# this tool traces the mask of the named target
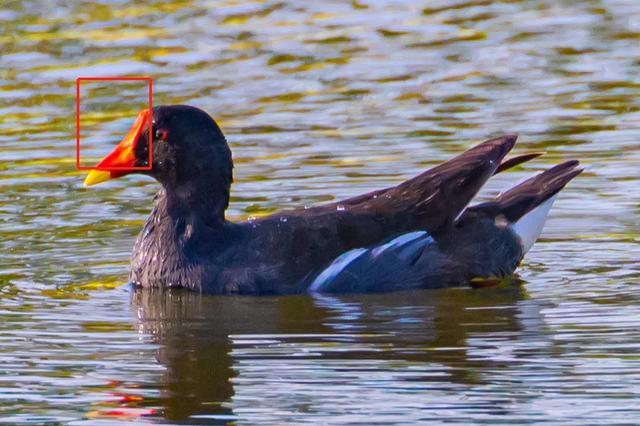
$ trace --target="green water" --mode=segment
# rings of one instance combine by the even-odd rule
[[[640,219],[640,3],[634,0],[410,1],[377,0],[305,2],[175,1],[149,2],[9,1],[0,4],[0,422],[15,424],[227,423],[470,423],[631,424],[640,422]],[[186,103],[204,108],[220,121],[232,147],[236,164],[230,216],[236,220],[287,208],[330,201],[400,182],[485,138],[505,132],[520,133],[519,151],[546,150],[545,156],[513,172],[499,175],[479,197],[485,199],[533,172],[566,159],[578,158],[589,168],[560,194],[542,237],[519,270],[521,281],[483,290],[463,289],[349,297],[208,298],[190,294],[132,294],[124,289],[132,241],[147,216],[157,184],[136,175],[90,189],[82,188],[83,174],[75,170],[75,80],[76,76],[152,75],[155,104]],[[127,130],[144,101],[144,87],[87,86],[87,109],[83,153],[89,161],[107,152]]]

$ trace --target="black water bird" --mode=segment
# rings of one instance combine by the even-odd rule
[[[131,263],[130,280],[136,286],[151,288],[184,288],[207,294],[264,294],[373,292],[466,285],[476,279],[500,278],[512,274],[541,232],[549,210],[558,192],[581,171],[576,160],[564,162],[528,179],[487,202],[469,206],[470,202],[490,176],[541,155],[535,152],[503,160],[515,144],[516,136],[508,135],[485,141],[454,158],[398,185],[333,203],[310,208],[286,211],[237,224],[226,219],[233,168],[231,152],[224,135],[216,123],[206,112],[191,106],[172,105],[143,110],[124,140],[89,173],[85,181],[86,186],[131,173],[123,168],[148,166],[150,136],[152,165],[149,171],[136,171],[154,177],[162,186],[155,198],[155,207],[134,244]]]

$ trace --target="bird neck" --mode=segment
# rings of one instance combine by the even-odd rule
[[[224,213],[226,206],[224,199],[220,197],[207,197],[208,201],[197,203],[188,202],[174,192],[169,192],[162,188],[156,196],[155,206],[145,226],[153,230],[148,234],[143,231],[143,239],[147,238],[151,241],[156,241],[152,245],[162,248],[163,253],[169,257],[182,258],[189,253],[196,254],[202,250],[211,251],[224,244],[230,223],[225,220]]]
[[[222,225],[225,221],[225,212],[229,203],[229,198],[230,182],[223,182],[222,185],[218,179],[214,183],[196,181],[185,183],[175,186],[164,186],[160,200],[164,205],[165,213],[170,216],[176,218],[192,217],[203,220],[209,224],[217,224]]]

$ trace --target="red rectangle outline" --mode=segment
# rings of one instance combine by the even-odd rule
[[[153,96],[152,91],[153,81],[151,77],[141,76],[137,77],[77,77],[76,82],[76,170],[99,170],[108,171],[123,170],[127,171],[152,170],[152,149],[153,145],[152,130],[152,126],[149,124],[149,134],[148,138],[149,146],[148,153],[149,151],[148,166],[130,167],[100,167],[82,166],[80,163],[80,85],[81,81],[146,81],[148,86],[148,96],[149,110],[152,111],[153,105]],[[148,117],[152,118],[152,114]]]

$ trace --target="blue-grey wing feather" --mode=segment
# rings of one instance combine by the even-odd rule
[[[433,252],[433,255],[438,256],[437,245],[432,237],[425,231],[417,231],[401,235],[383,244],[368,249],[362,248],[353,249],[336,258],[330,265],[320,272],[308,287],[308,292],[319,293],[341,293],[389,291],[422,287],[426,277],[429,273],[429,268],[425,268],[424,262],[417,261],[428,252]]]

